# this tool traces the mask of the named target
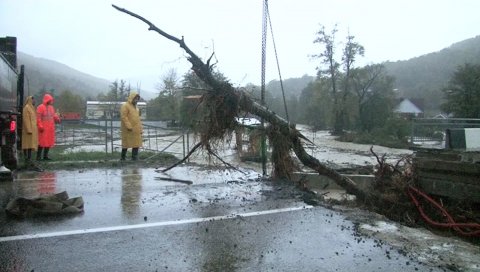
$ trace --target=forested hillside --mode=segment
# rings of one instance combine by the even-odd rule
[[[110,82],[81,72],[71,68],[63,64],[53,61],[41,58],[34,57],[18,51],[18,65],[25,65],[26,81],[26,90],[27,94],[34,94],[43,89],[49,90],[53,89],[58,93],[68,90],[75,94],[79,95],[85,98],[94,98],[100,93],[107,93]]]
[[[458,66],[467,63],[480,64],[480,36],[456,43],[440,51],[403,61],[383,63],[388,73],[396,79],[394,84],[399,96],[411,98],[424,98],[426,109],[437,110],[441,102],[443,95],[441,90],[447,83],[451,76]],[[18,52],[19,64],[25,64],[27,77],[27,90],[30,94],[35,93],[42,89],[54,89],[58,92],[68,90],[85,98],[94,98],[101,93],[108,93],[110,82],[78,71],[60,63],[42,58],[38,58]],[[316,75],[305,75],[300,78],[290,78],[282,80],[286,99],[298,98],[304,88],[315,79]],[[283,99],[279,80],[274,80],[267,84],[266,89],[274,100]],[[273,103],[280,113],[283,108],[283,103],[279,101]]]
[[[283,90],[284,88],[286,98],[290,98],[291,96],[298,97],[300,96],[302,91],[308,84],[312,82],[316,78],[313,76],[305,75],[300,78],[291,78],[283,80]],[[266,90],[270,92],[271,95],[275,98],[282,98],[282,87],[279,80],[272,80],[265,86]]]
[[[441,90],[445,87],[455,70],[461,65],[467,63],[480,64],[480,36],[456,43],[440,51],[431,53],[404,61],[390,62],[384,62],[387,73],[395,78],[394,87],[398,90],[397,95],[402,97],[423,99],[425,107],[427,111],[438,111],[439,106],[442,102],[443,94]],[[283,80],[283,86],[287,100],[294,96],[298,98],[305,87],[316,78],[314,76],[305,75],[300,78],[291,78]],[[274,80],[267,83],[266,90],[276,99],[282,98],[282,94],[279,80]],[[278,104],[282,103],[274,103],[273,107]]]
[[[424,98],[426,109],[437,109],[441,102],[443,95],[441,91],[446,85],[450,79],[454,71],[461,65],[467,63],[476,64],[480,64],[480,36],[462,41],[454,44],[440,51],[403,61],[391,62],[385,62],[384,64],[389,74],[395,77],[395,88],[399,90],[400,95],[410,98]]]

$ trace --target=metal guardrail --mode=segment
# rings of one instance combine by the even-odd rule
[[[111,153],[121,150],[121,142],[120,121],[110,120],[86,120],[80,123],[72,123],[64,122],[58,125],[56,131],[56,145],[79,150],[83,149],[86,150],[103,151],[107,153]],[[150,151],[168,153],[179,156],[185,157],[189,149],[189,144],[190,132],[182,128],[173,128],[166,126],[166,122],[143,122],[143,145],[142,149]]]
[[[412,147],[425,146],[439,148],[445,148],[446,132],[447,129],[472,128],[480,128],[480,119],[456,118],[437,119],[431,118],[413,118],[411,125],[410,146]]]

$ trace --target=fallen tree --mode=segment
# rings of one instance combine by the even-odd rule
[[[212,72],[214,64],[210,63],[213,55],[204,63],[186,44],[183,37],[180,39],[165,32],[143,17],[118,6],[112,5],[115,9],[141,20],[149,26],[148,30],[154,31],[166,38],[178,44],[188,55],[187,59],[192,65],[192,69],[199,78],[212,88],[202,96],[202,101],[209,111],[208,119],[200,132],[200,144],[195,146],[196,150],[201,145],[206,151],[213,152],[211,146],[233,131],[236,125],[235,118],[242,112],[247,112],[257,116],[268,123],[266,133],[272,147],[273,176],[279,178],[289,178],[295,167],[292,151],[303,165],[319,173],[330,178],[349,193],[355,195],[358,200],[364,201],[379,200],[377,195],[361,190],[354,181],[340,174],[333,169],[323,164],[317,159],[306,152],[303,146],[304,141],[310,141],[294,127],[284,119],[256,101],[246,93],[236,89],[227,81],[216,80]],[[193,153],[193,149],[189,154]]]

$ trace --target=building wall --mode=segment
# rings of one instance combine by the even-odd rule
[[[92,119],[96,120],[101,119],[111,119],[116,120],[120,119],[120,111],[121,105],[126,102],[113,102],[107,101],[109,102],[97,101],[87,101],[85,119]],[[146,112],[147,102],[138,102],[137,105],[140,111],[141,120],[146,120]]]

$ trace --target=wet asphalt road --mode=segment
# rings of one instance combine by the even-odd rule
[[[308,195],[289,184],[279,182],[261,181],[256,172],[246,170],[242,173],[228,170],[183,166],[172,169],[167,175],[158,173],[153,169],[130,165],[123,169],[100,169],[35,173],[31,172],[19,172],[14,181],[0,181],[0,201],[3,208],[9,199],[19,196],[30,198],[45,194],[67,191],[70,197],[82,196],[85,202],[85,210],[83,214],[16,219],[7,217],[3,209],[0,213],[0,271],[444,271],[413,261],[406,252],[399,251],[380,241],[358,235],[355,225],[339,213],[320,206],[310,206],[304,201]],[[181,182],[164,180],[170,178],[192,181],[191,185]]]

